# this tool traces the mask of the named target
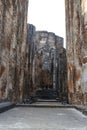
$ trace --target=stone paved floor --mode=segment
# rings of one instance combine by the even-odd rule
[[[6,112],[0,114],[0,130],[87,130],[87,116],[83,115],[82,113],[74,109],[68,108],[36,108],[22,107],[18,107],[13,109],[12,109]]]

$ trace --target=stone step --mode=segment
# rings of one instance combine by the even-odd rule
[[[72,105],[67,104],[63,104],[59,102],[34,102],[36,103],[28,104],[18,104],[15,106],[20,107],[44,107],[42,108],[46,107],[57,108],[74,108],[74,106]]]
[[[37,99],[38,102],[59,102],[55,99]]]
[[[57,95],[57,92],[51,89],[40,89],[42,90],[38,90],[35,92],[35,96],[38,98],[47,100],[48,99],[52,100],[50,99],[56,99]]]
[[[15,107],[17,105],[13,102],[4,102],[0,103],[0,113],[4,112],[10,109]]]

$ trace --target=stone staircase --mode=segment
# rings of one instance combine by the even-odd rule
[[[52,89],[40,89],[42,90],[38,90],[35,92],[35,96],[39,99],[48,99],[46,100],[52,99],[56,99],[57,97],[57,92]]]

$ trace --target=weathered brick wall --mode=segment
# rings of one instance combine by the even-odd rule
[[[27,27],[27,39],[26,54],[26,62],[25,73],[25,77],[24,75],[25,79],[24,92],[24,98],[29,98],[29,96],[32,96],[32,92],[34,91],[35,81],[34,82],[35,78],[35,26],[31,25],[33,24],[28,24]]]
[[[66,8],[66,35],[67,41],[66,39],[67,51],[67,58],[68,76],[68,87],[69,101],[70,103],[81,104],[87,104],[87,43],[87,8],[87,0],[77,0],[79,1],[66,0],[66,4],[65,2]]]
[[[59,53],[59,72],[58,72],[59,73],[57,78],[58,78],[58,82],[59,82],[59,94],[60,94],[60,96],[63,96],[61,94],[64,94],[66,96],[67,99],[68,91],[67,90],[69,90],[67,89],[67,60],[66,60],[67,58],[66,58],[66,49],[65,48],[62,48],[62,51],[60,51],[60,53]],[[60,50],[61,50],[61,49]]]
[[[37,65],[36,70],[36,89],[41,89],[41,87],[47,87],[51,89],[56,89],[59,94],[59,97],[63,92],[66,93],[67,93],[67,73],[66,64],[67,66],[66,61],[66,51],[63,47],[63,38],[60,37],[55,35],[56,34],[44,31],[38,31],[37,30],[35,39],[36,51],[36,67]]]
[[[27,20],[27,14],[28,0],[0,0],[0,101],[4,100],[8,100],[21,101],[23,96],[23,92],[24,76],[25,57],[26,42],[27,30],[26,32]]]
[[[67,93],[67,78],[66,55],[66,51],[63,47],[63,38],[60,37],[55,35],[54,33],[50,33],[45,31],[35,31],[35,26],[34,26],[30,24],[26,27],[28,28],[27,31],[28,31],[26,53],[26,62],[25,75],[25,79],[24,98],[28,98],[31,96],[35,95],[36,91],[48,88],[52,90],[56,90],[58,93],[60,97],[62,93]]]

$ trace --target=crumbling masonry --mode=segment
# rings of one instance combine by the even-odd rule
[[[27,34],[27,13],[28,1],[26,0],[0,0],[0,101],[7,100],[22,101],[25,96],[26,98],[29,93],[26,93],[26,85],[24,84],[29,84],[33,83],[30,91],[33,92],[30,94],[33,94],[34,88],[38,88],[40,83],[38,81],[37,86],[35,85],[37,76],[41,77],[38,75],[34,76],[34,72],[37,70],[33,70],[33,74],[26,75],[27,66],[26,59],[28,63],[28,58],[26,58],[26,49],[27,44],[26,40]],[[68,97],[69,103],[80,104],[87,104],[87,0],[65,0],[66,16],[66,44],[67,60],[68,82],[67,80],[68,86]],[[32,65],[34,66],[39,58],[35,58],[33,57],[29,64],[30,66]],[[27,81],[27,75],[31,78],[30,79],[29,82],[24,82]],[[29,52],[27,55],[29,54],[29,57],[32,57],[32,53]],[[45,66],[45,64],[41,64],[43,69]],[[44,54],[44,51],[42,54],[42,59],[45,59],[43,58]],[[37,53],[39,57],[39,52],[37,48]],[[47,85],[50,82],[46,81]],[[35,46],[36,49],[38,46]],[[36,51],[33,52],[36,54]],[[33,86],[34,83],[35,86]],[[29,67],[28,70],[30,69]],[[51,81],[51,76],[50,79]]]
[[[39,93],[39,98],[42,97],[44,97],[53,98],[52,94],[50,95],[45,95],[44,90],[47,94],[48,89],[50,91],[54,91],[57,93],[56,96],[57,97],[61,97],[61,96],[64,92],[66,95],[67,91],[67,79],[66,62],[66,51],[63,47],[63,38],[60,37],[55,35],[56,34],[49,32],[51,33],[44,31],[36,31],[35,33],[35,27],[32,25],[28,25],[29,29],[28,30],[28,34],[27,51],[27,57],[28,59],[26,63],[26,67],[25,78],[26,76],[25,85],[25,90],[26,96],[24,97],[28,98],[29,96],[33,96],[38,91],[42,91],[42,92],[41,96]],[[45,96],[42,96],[43,95]]]

